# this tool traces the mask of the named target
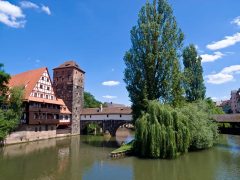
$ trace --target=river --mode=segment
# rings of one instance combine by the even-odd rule
[[[118,159],[113,159],[109,157],[109,153],[117,147],[126,136],[122,137],[120,133],[116,139],[108,137],[94,136],[77,136],[65,138],[45,140],[41,141],[7,146],[0,149],[0,180],[53,180],[57,179],[70,180],[78,180],[82,179],[93,180],[126,180],[130,179],[143,180],[214,180],[224,180],[228,179],[235,180],[240,180],[240,136],[225,135],[221,135],[218,144],[213,148],[202,151],[188,153],[174,160],[157,160],[141,159],[134,157],[129,157]]]

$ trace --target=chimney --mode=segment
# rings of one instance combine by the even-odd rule
[[[100,104],[100,112],[102,112],[103,108],[103,106],[104,105]]]

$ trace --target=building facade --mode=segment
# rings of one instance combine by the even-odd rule
[[[71,128],[72,134],[80,134],[80,113],[84,103],[84,76],[85,72],[80,68],[76,62],[72,61],[67,61],[58,67],[53,69],[53,86],[57,97],[63,99],[63,100],[68,108],[71,112],[72,113],[72,117]]]
[[[53,90],[52,82],[47,67],[37,69],[25,72],[12,76],[9,82],[9,87],[22,87],[24,90],[24,95],[23,100],[24,110],[23,115],[21,119],[21,124],[17,132],[10,135],[7,139],[8,142],[34,141],[34,140],[51,138],[56,136],[56,130],[59,123],[62,111],[61,110],[65,105],[62,99],[57,98]],[[68,110],[65,111],[69,114]]]

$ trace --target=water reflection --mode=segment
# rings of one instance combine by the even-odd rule
[[[208,150],[189,153],[175,160],[148,160],[131,157],[120,159],[111,159],[108,154],[116,147],[124,141],[124,137],[117,137],[117,142],[114,138],[97,136],[77,136],[69,138],[55,139],[41,141],[23,144],[8,146],[0,149],[0,164],[1,180],[13,180],[11,179],[28,180],[37,179],[41,180],[70,179],[68,180],[83,179],[115,179],[134,179],[138,180],[155,179],[161,179],[195,180],[202,179],[206,180],[219,179],[240,179],[240,136],[231,136],[223,135],[219,142],[214,148]],[[130,136],[125,134],[125,138]]]

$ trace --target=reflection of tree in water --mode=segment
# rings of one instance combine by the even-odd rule
[[[115,137],[107,136],[82,136],[81,139],[82,137],[82,142],[92,146],[99,147],[106,147],[115,148],[119,146],[117,142],[116,143],[116,139]]]
[[[155,180],[160,179],[169,179],[187,180],[218,179],[237,179],[240,175],[239,168],[240,170],[240,155],[239,150],[236,156],[233,156],[231,149],[226,149],[221,146],[217,145],[215,147],[210,149],[196,152],[190,152],[174,160],[154,160],[138,159],[135,161],[133,161],[134,173],[137,180],[151,179]],[[220,141],[224,144],[224,143],[228,142],[228,136],[224,136]],[[235,136],[234,142],[238,142],[238,146],[240,145],[239,141],[240,137],[236,138]],[[230,144],[226,144],[227,146]]]

